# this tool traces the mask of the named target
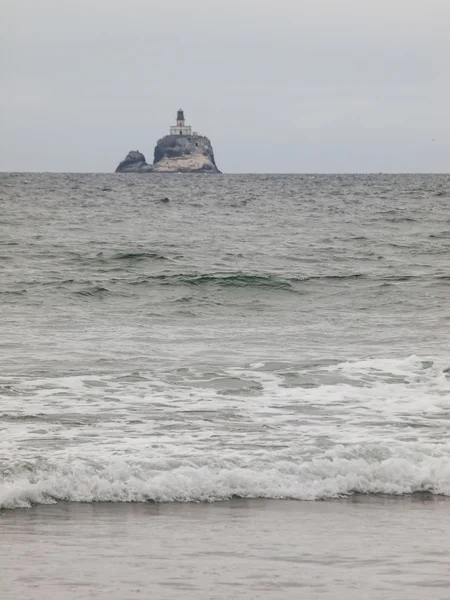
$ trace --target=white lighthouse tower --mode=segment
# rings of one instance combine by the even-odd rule
[[[192,130],[191,126],[186,126],[185,123],[184,111],[181,109],[177,110],[176,126],[170,126],[170,135],[174,135],[191,136],[192,134]]]

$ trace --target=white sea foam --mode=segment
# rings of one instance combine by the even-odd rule
[[[301,464],[276,462],[271,465],[231,466],[224,468],[220,464],[196,465],[191,461],[172,469],[156,470],[146,463],[116,460],[108,463],[92,465],[79,461],[63,464],[48,463],[46,468],[11,476],[0,484],[0,508],[26,507],[33,503],[51,503],[58,500],[82,502],[106,501],[119,502],[191,502],[217,501],[233,497],[311,500],[333,498],[353,493],[397,495],[428,491],[435,494],[450,495],[450,463],[447,456],[425,457],[419,454],[414,458],[393,457],[379,461],[356,458],[319,459]]]
[[[297,366],[293,363],[272,366],[259,362],[240,368],[186,370],[178,372],[129,373],[119,377],[71,377],[28,380],[0,380],[6,393],[1,404],[0,461],[0,507],[11,508],[58,500],[83,501],[149,501],[163,502],[214,501],[237,496],[247,498],[289,498],[307,500],[338,497],[349,493],[383,494],[406,494],[425,491],[450,496],[450,443],[448,439],[450,420],[450,386],[445,359],[413,357],[402,359],[374,359],[329,365]]]

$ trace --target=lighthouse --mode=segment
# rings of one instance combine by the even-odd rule
[[[191,136],[192,134],[192,130],[191,126],[185,125],[185,121],[184,112],[182,109],[177,110],[176,125],[170,127],[170,135],[174,135]]]

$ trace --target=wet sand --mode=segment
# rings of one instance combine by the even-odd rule
[[[92,504],[62,503],[0,512],[0,599],[38,600],[52,598],[59,600],[105,599],[112,600],[151,599],[219,600],[258,599],[357,600],[366,599],[419,600],[448,600],[450,585],[450,502],[443,498],[373,498],[359,496],[346,500],[318,502],[235,500],[213,504]]]

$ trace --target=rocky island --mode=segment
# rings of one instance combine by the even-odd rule
[[[220,173],[216,165],[212,146],[210,140],[204,136],[192,131],[191,127],[185,124],[184,112],[181,108],[177,113],[176,125],[170,127],[170,133],[159,140],[154,150],[154,159],[153,164],[148,164],[143,154],[138,151],[130,151],[126,157],[116,168],[116,173]]]

